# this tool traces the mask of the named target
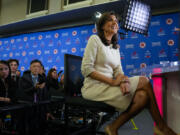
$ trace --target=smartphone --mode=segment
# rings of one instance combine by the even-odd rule
[[[58,76],[64,71],[62,70],[61,69],[58,73]]]

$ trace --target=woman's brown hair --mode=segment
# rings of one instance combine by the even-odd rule
[[[108,46],[110,44],[106,38],[105,37],[104,32],[102,28],[107,21],[108,21],[110,16],[112,15],[116,16],[117,20],[118,19],[117,15],[112,11],[111,12],[107,12],[103,13],[99,20],[98,19],[97,26],[97,33],[100,38],[105,45]],[[113,35],[113,36],[111,40],[112,45],[113,43],[113,48],[116,49],[118,48],[118,34],[117,34]]]
[[[56,69],[55,68],[51,68],[48,72],[47,78],[52,78],[52,72],[56,71]]]

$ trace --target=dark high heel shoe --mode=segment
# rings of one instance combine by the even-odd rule
[[[111,127],[107,126],[106,125],[105,130],[106,135],[112,135],[111,130],[110,132],[110,128]]]
[[[154,134],[157,135],[163,135],[165,134],[161,131],[160,131],[158,127],[154,127]],[[179,135],[180,135],[180,134],[176,134]]]
[[[106,135],[117,135],[117,133],[112,132],[112,131],[109,125],[105,127],[105,131]]]
[[[165,134],[161,131],[160,131],[158,127],[154,127],[154,131],[155,135],[163,135]]]

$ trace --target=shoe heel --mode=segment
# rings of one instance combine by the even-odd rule
[[[165,135],[156,127],[154,127],[154,134],[157,135]]]

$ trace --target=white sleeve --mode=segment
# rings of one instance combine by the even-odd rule
[[[120,74],[124,74],[122,67],[120,53],[118,49],[119,60],[120,60],[118,65],[117,66],[114,70],[113,73],[115,74],[112,76],[116,77],[120,72]]]
[[[81,71],[84,77],[87,77],[91,72],[95,71],[94,66],[94,65],[96,58],[97,50],[98,46],[97,37],[96,35],[92,35],[89,39],[86,47],[85,50],[83,58],[81,67]]]

